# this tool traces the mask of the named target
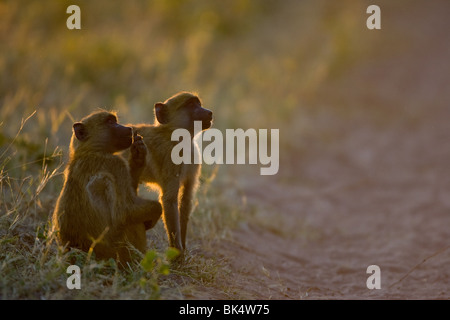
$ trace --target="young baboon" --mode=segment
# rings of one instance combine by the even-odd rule
[[[159,202],[144,199],[137,196],[137,188],[139,177],[146,162],[147,150],[141,136],[133,136],[132,128],[118,124],[116,114],[104,111],[100,111],[91,114],[73,125],[73,133],[70,145],[70,158],[65,171],[65,182],[52,217],[53,229],[60,243],[87,251],[92,248],[98,258],[117,258],[121,262],[130,261],[131,257],[128,246],[129,243],[142,252],[146,251],[146,229],[153,227],[161,215],[162,209]],[[114,153],[121,151],[130,147],[130,155],[128,164],[122,156]]]
[[[144,141],[149,151],[146,164],[139,181],[158,185],[161,192],[160,196],[163,208],[163,218],[169,242],[169,246],[174,247],[182,251],[186,248],[186,235],[188,219],[193,207],[193,203],[201,168],[201,164],[174,164],[171,158],[172,149],[179,141],[171,141],[172,132],[176,129],[183,128],[188,130],[194,137],[194,121],[202,121],[202,130],[210,129],[212,122],[212,111],[204,108],[198,96],[188,92],[180,92],[163,102],[155,103],[154,110],[156,120],[154,125],[141,124],[132,126],[134,131],[143,136]],[[197,145],[192,140],[191,145],[191,154],[200,152]]]

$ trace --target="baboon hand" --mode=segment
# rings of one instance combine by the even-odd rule
[[[143,140],[142,136],[135,133],[133,137],[133,142],[130,148],[131,154],[131,158],[132,164],[136,167],[141,168],[145,166],[146,159],[147,153],[147,148]]]

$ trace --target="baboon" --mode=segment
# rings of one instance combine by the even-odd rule
[[[141,137],[133,134],[132,128],[118,124],[116,114],[104,111],[99,111],[91,114],[73,125],[73,134],[71,139],[69,161],[65,170],[65,182],[52,217],[52,227],[61,245],[78,248],[85,251],[93,250],[98,258],[116,258],[123,263],[130,261],[132,256],[128,244],[132,245],[141,252],[146,252],[146,238],[145,231],[155,225],[162,213],[162,208],[159,202],[141,198],[137,196],[137,188],[140,175],[146,162],[147,149]],[[121,155],[115,154],[127,148],[131,149],[128,163]]]
[[[193,203],[201,168],[201,164],[174,164],[171,158],[172,148],[179,142],[171,140],[172,133],[175,129],[182,128],[189,130],[192,138],[194,134],[194,121],[202,121],[202,130],[210,129],[212,122],[212,111],[203,108],[199,97],[195,94],[187,92],[180,92],[169,98],[163,103],[159,102],[154,105],[155,125],[142,124],[132,125],[134,131],[141,135],[148,149],[147,163],[140,177],[140,182],[158,185],[161,191],[160,196],[163,208],[163,218],[170,247],[175,247],[182,252],[186,247],[186,236],[188,219],[193,207]],[[191,140],[191,154],[200,152],[197,145]]]

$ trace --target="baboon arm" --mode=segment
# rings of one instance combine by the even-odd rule
[[[137,194],[138,184],[139,186],[139,180],[143,170],[143,168],[137,167],[134,165],[133,164],[131,160],[130,163],[130,170],[131,182],[134,193]]]
[[[86,186],[86,190],[90,204],[95,210],[100,211],[106,211],[104,216],[110,217],[110,219],[115,219],[117,213],[115,212],[116,202],[116,198],[115,181],[114,176],[109,173],[105,172],[100,172],[90,178]]]
[[[135,132],[134,138],[134,142],[130,148],[129,165],[132,187],[137,195],[137,190],[140,178],[141,175],[145,166],[147,154],[148,152],[147,148],[141,136]]]

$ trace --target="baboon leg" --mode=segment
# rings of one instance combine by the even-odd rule
[[[172,192],[163,190],[162,200],[163,210],[163,218],[169,242],[169,247],[174,247],[182,251],[181,235],[180,228],[179,218],[178,201],[178,188]]]
[[[182,245],[185,250],[186,246],[186,242],[187,226],[189,218],[193,208],[194,202],[195,191],[195,187],[194,183],[189,179],[184,185],[182,192],[180,203],[180,223],[181,239]]]
[[[162,208],[159,202],[151,200],[139,198],[136,198],[134,204],[131,206],[130,211],[128,218],[129,223],[144,223],[146,226],[146,231],[148,227],[149,228],[153,228],[155,224],[156,224],[162,213]]]
[[[156,224],[157,220],[156,221],[152,220],[146,220],[148,221],[144,221],[145,230],[147,231],[148,230],[153,228]]]

